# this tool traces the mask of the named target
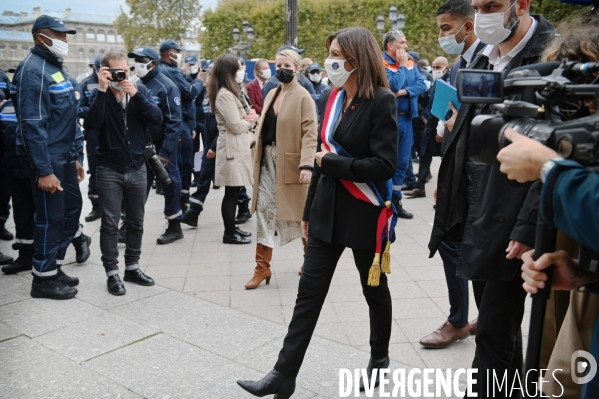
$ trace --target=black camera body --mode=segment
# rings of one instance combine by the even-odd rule
[[[126,73],[124,70],[120,69],[108,69],[108,70],[111,74],[111,78],[113,82],[118,82],[126,80]]]
[[[553,149],[564,158],[573,160],[588,167],[599,167],[599,112],[591,116],[586,108],[579,105],[581,100],[595,100],[599,105],[599,84],[575,84],[569,79],[576,79],[582,75],[599,71],[599,63],[563,63],[553,62],[530,65],[512,70],[504,81],[502,72],[471,70],[459,70],[458,75],[458,95],[462,103],[493,103],[495,114],[477,116],[471,121],[469,140],[469,155],[472,162],[482,164],[498,165],[497,154],[501,149],[510,144],[504,134],[506,129],[510,128]],[[537,104],[520,101],[503,101],[504,96],[518,94],[533,89]],[[475,75],[485,74],[484,84],[477,84],[481,80]],[[491,88],[489,81],[494,82]]]
[[[157,156],[154,144],[149,143],[146,147],[144,151],[144,156],[146,159],[154,174],[158,180],[163,186],[172,183],[171,179],[163,164]]]

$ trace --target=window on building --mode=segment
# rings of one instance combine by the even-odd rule
[[[84,49],[79,49],[79,60],[82,61],[84,60]]]
[[[95,58],[95,51],[94,49],[90,49],[89,52],[89,59],[93,61]]]
[[[92,29],[88,29],[86,33],[86,40],[95,40],[95,33]]]
[[[114,31],[108,31],[106,38],[107,38],[107,42],[111,43],[115,43],[116,41],[116,35]]]
[[[17,58],[17,53],[16,48],[11,48],[11,58]]]
[[[4,59],[5,57],[5,53],[4,48],[0,48],[0,58]]]
[[[106,36],[104,31],[103,30],[99,30],[96,35],[97,41],[104,42],[106,41]]]

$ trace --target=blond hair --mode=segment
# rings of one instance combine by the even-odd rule
[[[301,65],[301,56],[296,52],[292,50],[288,49],[285,49],[277,53],[277,55],[282,55],[288,58],[293,62],[296,67],[300,67]]]

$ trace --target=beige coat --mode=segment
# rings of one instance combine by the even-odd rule
[[[219,132],[217,143],[215,170],[215,184],[219,186],[248,186],[252,184],[252,163],[250,147],[251,138],[248,133],[251,123],[243,119],[246,113],[242,104],[235,94],[222,87],[216,95],[214,111]]]
[[[310,183],[299,183],[300,166],[313,166],[316,149],[317,137],[317,117],[314,101],[306,90],[295,81],[288,90],[279,110],[276,127],[276,139],[277,221],[301,221],[308,190]],[[256,150],[254,154],[253,165],[254,178],[251,213],[255,213],[262,154],[262,143],[261,132],[265,116],[281,89],[281,85],[270,91],[264,101],[264,105],[260,122],[256,131]]]

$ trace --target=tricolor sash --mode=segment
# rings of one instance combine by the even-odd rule
[[[340,179],[345,188],[356,198],[382,209],[378,220],[375,255],[369,274],[368,286],[378,286],[381,272],[390,274],[390,240],[397,221],[397,211],[391,201],[392,189],[392,181],[388,180],[385,185],[385,201],[378,191],[373,182],[361,183]],[[345,97],[345,90],[334,89],[330,94],[323,119],[321,134],[322,146],[329,152],[345,157],[352,158],[333,138],[334,130],[337,122],[340,118]],[[382,247],[384,239],[387,240],[384,251]]]

